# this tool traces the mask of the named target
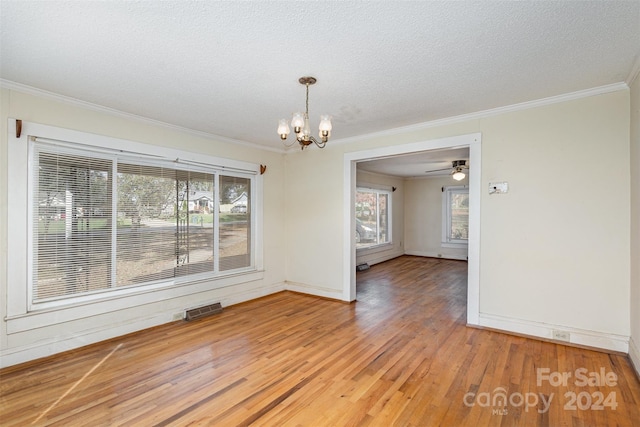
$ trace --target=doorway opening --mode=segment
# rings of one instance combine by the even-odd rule
[[[452,137],[436,139],[420,142],[348,153],[344,154],[344,203],[345,207],[344,226],[344,246],[343,299],[347,301],[354,301],[356,297],[356,242],[352,237],[356,235],[356,187],[357,181],[356,168],[357,164],[367,161],[380,160],[413,154],[417,154],[440,151],[447,149],[459,149],[468,148],[469,156],[469,231],[467,257],[468,255],[467,323],[477,325],[479,321],[479,276],[480,220],[481,134],[477,133]]]

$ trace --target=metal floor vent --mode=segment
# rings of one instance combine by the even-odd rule
[[[356,271],[364,271],[369,269],[371,267],[367,264],[369,263],[363,263],[356,266]]]
[[[222,307],[220,302],[196,308],[186,310],[185,315],[185,320],[189,321],[199,319],[210,315],[217,314],[222,312]]]

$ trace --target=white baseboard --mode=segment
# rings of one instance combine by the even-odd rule
[[[0,368],[6,367],[34,360],[117,337],[174,321],[175,310],[169,310],[161,313],[156,313],[150,316],[118,325],[108,325],[89,329],[69,337],[55,337],[27,345],[8,348],[0,350]],[[223,307],[229,306],[261,297],[285,290],[285,284],[281,282],[267,287],[263,287],[247,292],[227,295],[219,299]]]
[[[633,366],[639,379],[640,379],[640,346],[639,348],[640,343],[636,343],[632,336],[629,341],[629,356]]]
[[[440,253],[425,251],[405,251],[405,255],[418,256],[424,257],[439,258],[446,259],[463,260],[467,261],[467,255],[460,255],[452,254]]]
[[[149,328],[173,321],[173,317],[172,313],[163,313],[155,316],[142,319],[132,323],[128,323],[116,326],[111,326],[100,328],[94,328],[72,336],[63,338],[58,337],[52,338],[32,344],[4,349],[0,353],[0,368],[6,367],[34,360],[102,341],[137,331]]]
[[[285,289],[290,291],[302,293],[326,298],[338,300],[343,301],[343,293],[341,288],[340,290],[334,289],[324,288],[316,286],[300,283],[288,281],[285,284]]]
[[[368,255],[358,256],[356,260],[356,265],[360,264],[365,262],[370,265],[373,265],[387,261],[404,255],[403,251],[395,251],[393,252],[385,252],[376,257],[376,254]]]
[[[570,333],[570,338],[567,344],[572,344],[625,353],[629,353],[629,337],[621,335],[604,333],[558,325],[550,324],[481,313],[479,314],[479,326],[536,337],[553,340],[553,331],[556,330]],[[565,341],[554,340],[559,343],[563,343]]]

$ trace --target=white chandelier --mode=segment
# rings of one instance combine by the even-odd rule
[[[317,80],[315,77],[306,76],[299,79],[299,83],[306,85],[306,108],[304,113],[297,112],[292,115],[291,126],[293,127],[297,142],[301,145],[302,149],[314,142],[320,148],[324,148],[330,136],[330,132],[332,129],[331,119],[329,115],[320,115],[319,134],[320,140],[315,139],[311,134],[308,111],[309,97],[309,86],[315,84]],[[283,141],[287,139],[290,129],[286,119],[279,120],[278,133]]]

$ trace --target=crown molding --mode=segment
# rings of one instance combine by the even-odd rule
[[[637,55],[636,55],[634,64],[626,80],[625,79],[626,84],[630,87],[640,74],[640,53],[639,51]]]
[[[358,141],[404,134],[442,126],[454,124],[466,121],[481,119],[512,112],[520,111],[563,102],[625,90],[629,90],[629,86],[624,82],[621,82],[569,93],[520,103],[492,109],[445,118],[386,130],[332,141],[332,145],[352,143]]]
[[[161,121],[107,107],[70,97],[4,79],[0,79],[0,87],[19,92],[40,97],[74,106],[142,123],[161,127],[175,131],[227,143],[248,147],[253,149],[257,149],[275,152],[282,154],[286,150],[261,145],[205,132],[187,128]]]
[[[497,115],[529,109],[624,90],[629,90],[629,85],[640,73],[640,55],[638,55],[634,66],[626,82],[621,82],[569,93],[477,112],[440,119],[346,138],[332,140],[331,146],[345,144],[382,137],[394,136],[457,123],[491,117]],[[54,93],[0,78],[0,87],[80,107],[99,112],[165,128],[196,136],[219,141],[282,154],[291,154],[299,150],[270,147],[217,135],[187,128],[152,119]]]

